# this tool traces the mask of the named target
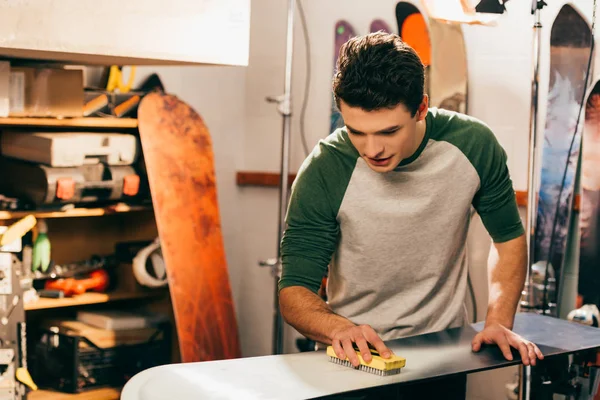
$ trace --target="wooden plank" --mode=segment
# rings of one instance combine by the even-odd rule
[[[97,389],[91,390],[76,394],[71,394],[48,390],[38,390],[29,393],[27,397],[30,400],[117,400],[120,398],[121,388],[101,388]]]
[[[526,191],[516,191],[517,204],[520,206],[526,207],[528,203],[528,192]],[[573,205],[573,209],[574,211],[578,211],[580,210],[580,206],[581,198],[580,194],[576,194],[574,198]]]
[[[59,299],[43,298],[31,303],[25,305],[25,310],[27,311],[58,308],[85,305],[106,303],[114,301],[150,298],[159,297],[166,294],[167,290],[149,290],[147,291],[127,292],[123,291],[119,291],[111,293],[101,293],[89,292],[79,295],[71,297]]]
[[[31,214],[38,218],[58,218],[81,217],[88,217],[109,215],[113,214],[143,211],[148,211],[152,210],[151,206],[134,206],[120,203],[115,205],[102,208],[75,208],[62,211],[18,211],[14,212],[4,211],[0,211],[0,220],[9,220],[18,219]]]
[[[98,117],[76,118],[36,118],[14,117],[4,117],[0,119],[0,127],[49,127],[94,128],[137,129],[137,119],[133,118],[104,118]]]
[[[236,177],[237,186],[244,186],[279,187],[280,173],[247,171],[238,171]],[[518,206],[527,206],[527,191],[515,191],[516,198]],[[574,205],[573,207],[575,211],[579,211],[580,207],[580,195],[576,193],[574,200]],[[290,173],[289,176],[289,184],[291,185],[297,174]]]
[[[280,181],[280,173],[260,172],[239,171],[237,172],[236,181],[239,186],[254,186],[275,187],[279,187]],[[288,181],[291,186],[296,176],[293,172],[288,175]]]

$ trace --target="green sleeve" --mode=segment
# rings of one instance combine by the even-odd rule
[[[448,112],[444,110],[435,110],[436,119],[432,122],[435,126],[434,132],[438,136],[434,139],[447,141],[460,149],[475,169],[480,179],[479,187],[473,199],[472,204],[480,216],[484,225],[494,242],[500,243],[516,238],[525,232],[520,218],[512,181],[508,170],[506,153],[489,127],[481,121],[473,117],[465,115]]]
[[[278,286],[279,290],[291,286],[303,286],[317,293],[337,245],[339,230],[337,216],[356,158],[344,143],[344,136],[340,134],[335,137],[343,142],[321,142],[309,157],[303,163],[293,184],[286,219],[286,227],[281,244],[282,275]]]
[[[479,131],[476,139],[479,143],[478,150],[474,156],[474,163],[480,178],[480,187],[473,200],[473,205],[480,216],[484,225],[495,243],[499,243],[508,241],[524,234],[524,229],[519,215],[513,183],[508,170],[506,153],[497,140],[494,134],[485,126]]]

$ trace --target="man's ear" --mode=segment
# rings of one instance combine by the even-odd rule
[[[422,101],[418,109],[417,114],[417,121],[421,121],[426,117],[428,110],[428,95],[424,93]]]

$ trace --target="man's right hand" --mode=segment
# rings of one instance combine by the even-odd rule
[[[347,359],[356,367],[360,364],[356,352],[353,347],[354,342],[359,349],[362,357],[367,363],[371,361],[372,357],[369,347],[369,343],[376,349],[383,358],[388,358],[392,355],[392,351],[386,347],[382,340],[371,326],[367,325],[352,326],[345,327],[335,331],[332,337],[332,346],[338,357],[343,360]]]
[[[376,349],[382,357],[388,358],[393,354],[385,345],[373,328],[368,325],[357,325],[346,318],[334,313],[328,304],[314,292],[302,286],[291,286],[281,290],[279,294],[279,304],[284,320],[302,334],[319,343],[327,344],[331,343],[334,350],[340,359],[344,360],[348,359],[355,367],[359,365],[357,354],[353,347],[354,342],[360,351],[362,357],[366,362],[370,362],[372,358],[369,345]]]

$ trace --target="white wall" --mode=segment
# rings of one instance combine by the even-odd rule
[[[279,171],[282,120],[274,105],[266,102],[264,97],[283,93],[287,2],[272,0],[253,0],[251,18],[250,64],[247,68],[216,67],[154,68],[139,68],[138,81],[146,73],[158,71],[168,90],[186,100],[205,118],[214,140],[219,196],[227,252],[244,356],[268,355],[271,350],[272,315],[275,284],[269,270],[258,268],[257,260],[276,256],[277,246],[278,190],[266,188],[240,188],[235,185],[235,172],[239,170]],[[530,1],[512,1],[507,4],[508,12],[499,21],[497,27],[464,26],[469,72],[469,94],[470,114],[482,119],[492,127],[509,156],[509,165],[517,191],[527,188],[527,152],[529,125],[530,87],[532,72],[532,17],[529,12]],[[328,133],[329,120],[330,80],[332,72],[334,25],[338,19],[346,19],[361,33],[366,33],[371,20],[377,18],[385,19],[393,29],[397,29],[394,18],[395,0],[380,0],[367,3],[359,0],[303,0],[310,38],[312,78],[305,123],[308,142],[311,147]],[[305,46],[298,13],[296,13],[293,92],[293,121],[291,170],[295,172],[304,157],[300,140],[299,121],[305,78]],[[487,299],[487,280],[486,263],[489,247],[489,237],[476,217],[469,238],[471,269],[476,291],[479,321],[484,318]],[[469,382],[469,399],[503,399],[504,382],[512,380],[515,368],[474,375]],[[551,22],[564,1],[553,1],[543,10],[544,40],[548,39]],[[543,114],[547,76],[542,67],[540,94]],[[574,1],[591,21],[591,1]],[[286,351],[295,351],[295,333],[288,328]],[[484,378],[493,388],[481,389]]]
[[[468,62],[470,114],[482,119],[492,127],[508,154],[508,163],[516,190],[526,190],[529,131],[531,81],[533,73],[532,56],[533,35],[529,1],[512,1],[507,4],[507,13],[500,18],[496,27],[464,26]],[[281,119],[274,107],[263,100],[266,95],[280,94],[283,90],[287,2],[271,0],[253,0],[252,8],[250,66],[247,70],[246,123],[243,169],[278,172],[280,163]],[[307,18],[310,42],[312,76],[305,124],[307,139],[311,147],[328,133],[330,91],[333,57],[334,24],[339,19],[345,19],[353,25],[359,34],[366,33],[372,18],[385,19],[393,29],[397,29],[394,14],[396,0],[380,0],[367,3],[359,0],[302,0]],[[241,190],[245,251],[244,261],[252,272],[246,271],[250,280],[244,290],[255,295],[244,305],[254,318],[244,317],[254,322],[253,335],[245,340],[248,355],[267,354],[270,348],[272,292],[272,280],[267,271],[257,271],[253,260],[274,255],[276,250],[277,208],[277,190],[253,188]],[[296,11],[293,94],[293,123],[291,169],[295,172],[304,157],[300,140],[299,120],[305,81],[305,44],[298,15]],[[471,269],[478,305],[478,320],[484,319],[487,302],[487,275],[486,264],[490,243],[487,234],[476,216],[469,238]],[[516,368],[473,375],[469,382],[469,399],[504,399],[504,383],[512,381]],[[542,12],[542,55],[546,53],[551,24],[564,1],[552,1]],[[547,57],[542,57],[540,76],[540,126],[542,131],[547,85]],[[591,1],[573,1],[582,13],[591,21]],[[286,350],[294,352],[293,334],[289,332]],[[481,389],[483,380],[487,382],[485,390]]]

